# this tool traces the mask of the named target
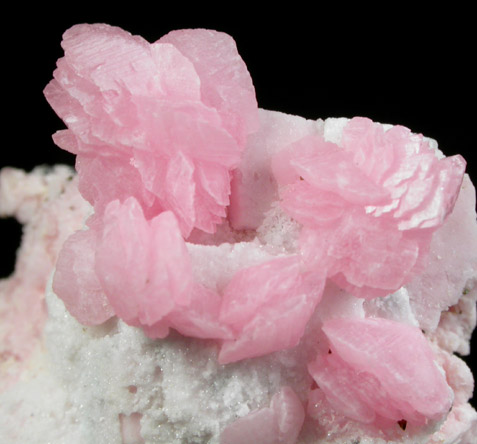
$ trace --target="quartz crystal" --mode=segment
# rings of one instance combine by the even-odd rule
[[[375,444],[470,444],[477,433],[477,413],[468,403],[473,391],[473,377],[466,364],[454,353],[469,354],[469,338],[476,324],[477,274],[477,230],[474,187],[465,172],[465,161],[460,155],[445,157],[434,141],[399,125],[384,125],[363,117],[313,120],[258,108],[252,80],[230,35],[203,29],[173,31],[152,44],[119,28],[101,24],[74,26],[63,35],[64,54],[43,93],[66,127],[52,136],[58,146],[76,155],[76,173],[63,166],[26,172],[6,167],[0,174],[0,214],[15,217],[25,226],[15,274],[0,283],[0,441],[9,443],[136,444],[146,443],[277,444],[360,443]]]

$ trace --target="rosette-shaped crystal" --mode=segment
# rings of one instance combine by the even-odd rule
[[[422,136],[413,134],[407,128],[396,126],[386,131],[382,126],[364,118],[354,118],[349,121],[343,130],[340,145],[330,142],[319,136],[305,137],[277,155],[273,160],[274,174],[280,186],[281,204],[285,211],[303,225],[300,242],[305,261],[311,269],[324,270],[340,285],[358,297],[371,298],[390,294],[407,282],[422,268],[433,232],[441,225],[452,210],[458,195],[465,168],[465,160],[460,156],[439,159],[437,153]]]
[[[322,329],[330,342],[330,353],[317,358],[309,367],[309,371],[333,408],[345,416],[364,423],[382,422],[390,421],[395,422],[403,420],[416,424],[425,424],[427,419],[440,420],[448,413],[453,401],[453,394],[444,376],[435,363],[435,357],[426,339],[419,328],[388,320],[376,318],[360,319],[343,318],[326,321]]]
[[[53,79],[45,89],[46,99],[69,128],[55,134],[54,139],[59,146],[77,155],[80,191],[87,200],[94,205],[96,213],[102,213],[109,202],[116,199],[123,201],[130,196],[135,197],[149,219],[163,210],[171,210],[178,220],[183,234],[186,238],[194,227],[212,233],[225,215],[225,208],[229,203],[230,173],[238,164],[247,134],[256,129],[258,113],[252,81],[231,37],[223,33],[201,29],[174,31],[152,44],[119,28],[103,25],[77,25],[66,31],[62,44],[66,55],[58,61]]]
[[[142,325],[151,326],[162,319],[173,310],[176,305],[187,306],[190,302],[192,283],[192,271],[187,249],[174,216],[171,212],[164,212],[149,221],[144,218],[141,207],[135,199],[129,197],[122,206],[118,201],[110,202],[105,211],[103,232],[97,248],[95,264],[98,278],[116,315],[132,325]]]
[[[186,335],[202,338],[232,338],[232,331],[218,321],[221,299],[218,294],[194,281],[189,254],[175,217],[171,211],[163,212],[148,222],[139,203],[132,196],[122,204],[117,200],[109,203],[100,222],[94,215],[90,223],[90,229],[76,232],[66,241],[60,254],[52,287],[61,297],[70,313],[80,322],[87,325],[100,324],[115,314],[130,325],[142,327],[147,335],[154,338],[168,336],[170,326]]]

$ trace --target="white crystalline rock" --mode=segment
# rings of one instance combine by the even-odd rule
[[[325,120],[324,129],[324,133],[323,135],[326,141],[332,142],[339,145],[341,141],[341,137],[343,130],[347,123],[348,123],[349,119],[345,118],[329,118]]]
[[[199,282],[205,285],[215,281],[218,290],[223,289],[227,283],[238,270],[247,266],[252,266],[257,265],[273,258],[258,240],[248,242],[239,242],[234,244],[226,243],[216,246],[207,246],[192,244],[188,244],[188,250],[192,260],[193,266],[193,272]]]
[[[84,327],[68,314],[63,304],[49,289],[47,295],[49,317],[45,334],[45,342],[48,352],[38,357],[42,364],[31,371],[26,382],[22,384],[20,390],[15,386],[1,395],[0,418],[0,442],[39,444],[47,442],[76,444],[93,443],[98,444],[123,443],[119,426],[120,418],[140,415],[140,434],[146,443],[176,444],[183,443],[217,443],[220,432],[227,424],[257,408],[269,404],[271,398],[283,385],[292,385],[303,397],[311,382],[305,368],[298,365],[303,350],[295,350],[272,357],[225,366],[218,365],[216,344],[175,336],[159,341],[153,341],[145,337],[142,331],[115,320],[98,327]],[[18,427],[24,423],[29,427]]]
[[[92,442],[99,444],[135,444],[144,442],[158,444],[201,443],[219,443],[220,432],[226,425],[256,409],[269,405],[271,397],[285,385],[291,386],[303,397],[312,383],[304,365],[310,355],[310,345],[305,342],[295,349],[277,353],[270,356],[225,366],[218,365],[216,344],[174,335],[164,340],[153,341],[145,337],[141,330],[130,327],[119,320],[112,320],[99,327],[83,327],[71,316],[50,288],[47,293],[49,316],[44,339],[45,350],[34,357],[33,362],[22,383],[12,387],[0,396],[0,442],[42,444],[46,442],[80,444]],[[461,364],[457,358],[442,351],[446,367],[453,366],[456,393],[463,393],[458,399],[463,402],[451,420],[462,421],[461,429],[477,420],[476,412],[465,405],[472,379],[466,366]],[[308,418],[298,444],[335,443],[351,442],[364,433],[356,423],[332,434],[328,440],[318,434],[312,419]],[[362,309],[345,294],[338,296],[342,300],[338,304],[347,311],[363,315]],[[372,444],[384,444],[385,440],[364,438],[361,442]],[[425,437],[415,436],[405,443],[426,443]],[[327,298],[331,298],[334,290],[329,290]],[[121,435],[121,430],[129,432],[126,437]],[[337,413],[332,413],[336,420],[340,417]],[[135,430],[141,434],[132,437]]]
[[[369,301],[365,301],[364,304],[367,316],[374,317],[379,317],[394,320],[409,325],[418,326],[419,324],[411,308],[408,292],[404,286],[394,293],[388,296],[381,298],[377,298]]]

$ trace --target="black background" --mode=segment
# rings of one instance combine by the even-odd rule
[[[288,4],[286,8],[270,7],[266,16],[257,17],[257,11],[250,5],[232,3],[213,11],[201,9],[193,10],[182,4],[176,11],[142,9],[140,3],[105,13],[81,4],[70,6],[75,12],[53,9],[16,11],[3,19],[1,33],[2,37],[3,131],[0,166],[10,165],[30,170],[37,164],[74,163],[73,156],[54,146],[50,135],[64,126],[43,98],[42,90],[51,78],[57,58],[62,56],[61,35],[69,27],[77,23],[103,22],[119,26],[152,42],[173,29],[204,27],[227,32],[236,40],[239,51],[251,74],[260,107],[312,118],[365,116],[383,123],[400,124],[437,140],[445,155],[462,154],[468,161],[468,172],[477,184],[477,160],[473,162],[475,121],[475,34],[469,10],[446,7],[429,9],[421,13],[390,1],[386,7],[368,8],[363,5],[351,8],[340,2],[338,6],[324,8],[320,3],[312,10]],[[2,249],[2,277],[12,270],[14,253],[19,241],[20,230],[13,220],[0,220],[0,230]]]

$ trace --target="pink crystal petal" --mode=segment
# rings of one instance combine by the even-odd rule
[[[232,327],[237,336],[235,340],[224,341],[219,356],[219,363],[226,363],[262,355],[297,345],[304,332],[306,325],[322,295],[324,280],[318,276],[303,275],[300,271],[301,265],[298,257],[292,256],[273,260],[257,266],[238,271],[225,289],[220,317],[221,322]]]
[[[363,388],[361,381],[352,370],[334,359],[318,357],[316,360],[309,364],[308,368],[310,373],[320,388],[326,396],[327,400],[335,410],[350,418],[363,423],[371,423],[376,419],[376,415],[372,407],[361,398],[360,393]],[[377,382],[374,391],[380,388]]]
[[[193,288],[190,304],[186,308],[182,308],[174,311],[167,316],[167,320],[171,326],[185,336],[200,338],[229,339],[234,336],[230,328],[219,321],[219,313],[221,301],[220,295],[214,291],[196,283]]]
[[[147,215],[156,213],[162,208],[153,194],[146,190],[142,185],[141,177],[137,170],[130,164],[129,159],[120,155],[98,156],[84,154],[77,157],[76,164],[76,168],[81,178],[79,185],[79,189],[84,198],[93,204],[97,214],[102,214],[106,206],[112,201],[118,199],[123,201],[132,195],[140,204]],[[116,179],[121,176],[120,182]]]
[[[141,93],[150,93],[152,86],[150,82],[149,73],[154,71],[155,67],[150,56],[150,44],[140,36],[134,36],[119,28],[101,24],[90,25],[86,24],[74,26],[65,32],[63,36],[62,46],[65,51],[65,60],[82,78],[91,78],[101,91],[118,90],[124,86],[134,94]]]
[[[220,437],[220,444],[295,444],[302,427],[305,417],[304,409],[299,399],[293,390],[289,387],[283,387],[280,391],[272,397],[270,408],[266,407],[252,412],[228,425],[223,431]]]
[[[161,93],[167,96],[175,98],[177,100],[185,100],[200,101],[200,86],[201,82],[192,62],[187,58],[173,45],[156,42],[150,46],[152,58],[155,64],[155,71],[159,76],[159,81]]]
[[[280,391],[272,397],[270,406],[277,416],[279,431],[279,443],[288,444],[292,444],[296,443],[303,424],[305,419],[305,412],[302,403],[294,391],[289,387],[283,387]]]
[[[314,136],[309,136],[294,144],[293,149],[297,157],[291,160],[291,165],[298,174],[311,185],[321,190],[337,194],[350,203],[371,205],[385,201],[388,196],[387,191],[375,183],[356,167],[346,152],[334,143],[327,142],[322,138]],[[313,147],[313,155],[303,155],[302,151],[309,150],[308,145]]]
[[[281,206],[299,222],[307,227],[314,227],[318,228],[335,223],[342,217],[345,211],[345,207],[341,198],[333,193],[326,193],[318,191],[310,185],[304,181],[300,181],[287,187],[281,194],[282,199]]]
[[[434,179],[429,189],[415,191],[416,199],[420,199],[420,205],[414,209],[412,216],[407,221],[404,216],[399,224],[399,229],[408,229],[417,227],[430,228],[442,225],[447,216],[452,212],[461,186],[466,164],[465,160],[460,156],[452,156],[452,157],[441,159],[434,169]],[[397,216],[406,214],[406,205],[409,205],[408,200],[413,200],[408,193],[403,197],[401,205],[396,213]]]
[[[165,179],[166,183],[165,194],[166,192],[166,204],[168,209],[173,209],[180,223],[182,233],[188,236],[195,223],[194,199],[196,194],[195,189],[195,181],[193,180],[194,170],[194,166],[191,160],[182,153],[180,151],[169,163]]]
[[[439,371],[434,362],[434,356],[425,338],[420,329],[393,321],[378,318],[374,319],[335,319],[325,322],[323,329],[331,343],[331,347],[341,358],[358,371],[368,372],[378,379],[389,396],[399,402],[408,403],[412,408],[431,419],[438,419],[447,413],[452,403],[452,393],[444,377]]]
[[[97,247],[96,258],[96,272],[112,306],[118,316],[127,322],[133,322],[138,319],[142,306],[141,302],[150,286],[149,267],[149,226],[138,203],[134,198],[128,198],[122,206],[117,200],[112,202],[106,207],[103,234]],[[166,300],[162,304],[166,313],[172,309],[172,301]]]
[[[303,228],[300,238],[300,243],[305,262],[310,269],[326,270],[335,282],[356,296],[369,299],[379,296],[384,296],[401,287],[410,276],[418,258],[420,245],[413,238],[408,239],[405,234],[387,227],[385,221],[374,221],[372,217],[356,213],[346,217],[342,217],[338,224],[331,225],[318,231],[312,228]]]
[[[359,117],[355,117],[348,122],[343,131],[341,138],[341,144],[345,150],[349,152],[352,156],[353,162],[365,175],[377,183],[383,184],[383,178],[389,175],[398,157],[395,152],[393,145],[389,140],[389,131],[385,133],[382,126],[374,124],[370,119]],[[409,131],[404,136],[408,137]]]
[[[68,238],[64,244],[57,261],[56,270],[53,281],[53,290],[63,301],[69,312],[81,323],[87,325],[94,325],[101,324],[114,315],[114,311],[105,295],[94,269],[96,239],[97,235],[94,229],[77,232]]]
[[[96,268],[98,276],[111,304],[118,316],[133,325],[139,323],[152,326],[173,310],[176,305],[187,305],[190,300],[190,289],[192,276],[189,256],[175,218],[170,212],[163,212],[149,223],[145,219],[139,204],[133,198],[129,198],[122,205],[115,201],[106,207],[104,231],[96,255]]]
[[[71,153],[76,154],[78,153],[78,148],[79,144],[74,134],[71,130],[60,130],[53,134],[52,138],[56,145],[65,150]]]
[[[299,283],[300,263],[299,257],[291,256],[272,260],[256,266],[243,269],[237,272],[224,290],[220,317],[222,321],[227,323],[235,328],[240,329],[255,315],[261,306],[270,305],[278,299],[283,299],[287,297],[291,289]]]
[[[86,142],[91,139],[91,119],[84,111],[80,102],[65,91],[60,83],[55,78],[48,83],[44,90],[45,97],[50,105],[68,126],[72,134]],[[67,145],[72,146],[71,142]]]
[[[208,196],[219,205],[224,206],[229,205],[230,185],[230,176],[228,170],[225,168],[220,168],[208,162],[199,162],[196,167],[196,175],[201,186],[200,188],[201,194],[204,194]]]
[[[276,415],[272,409],[268,408],[264,408],[251,413],[244,417],[240,418],[226,427],[220,436],[220,444],[248,444],[252,443],[259,444],[278,444],[279,427]]]
[[[258,129],[258,123],[257,107],[254,89],[249,73],[243,61],[239,55],[234,41],[229,35],[220,32],[202,29],[185,30],[173,31],[161,38],[159,42],[172,44],[193,63],[201,82],[201,97],[206,105],[216,108],[223,118],[225,127],[236,139],[242,146],[245,142],[245,135]]]

